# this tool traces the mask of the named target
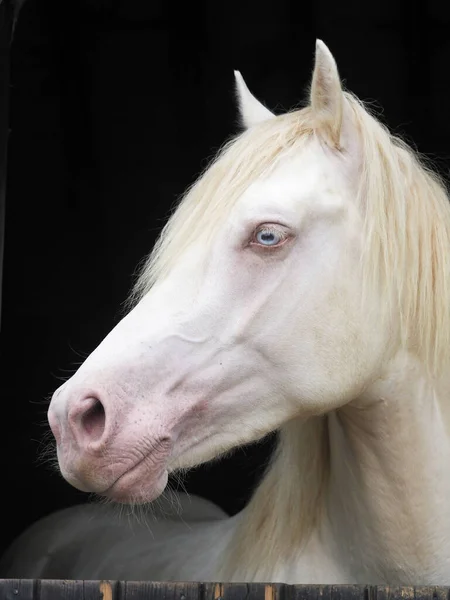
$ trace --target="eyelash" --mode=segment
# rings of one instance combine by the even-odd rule
[[[266,223],[268,224],[262,224],[257,227],[252,234],[249,245],[258,247],[259,248],[263,248],[267,250],[279,248],[285,244],[289,240],[290,236],[283,226],[276,224]],[[256,239],[258,234],[263,231],[266,231],[274,234],[281,238],[279,242],[273,245],[267,244],[262,244]]]

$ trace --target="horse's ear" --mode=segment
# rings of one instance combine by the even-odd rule
[[[242,124],[247,128],[251,127],[256,124],[267,120],[275,118],[275,115],[270,111],[259,101],[255,98],[248,88],[240,72],[235,70],[234,72],[236,83],[236,89]]]
[[[342,125],[345,100],[336,63],[331,53],[325,44],[320,40],[316,40],[316,45],[315,62],[311,86],[310,99],[311,106],[314,112],[318,116],[325,133],[331,138],[331,142],[336,146],[340,147]]]

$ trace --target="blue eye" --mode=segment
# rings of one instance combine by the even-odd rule
[[[279,244],[283,241],[284,237],[281,233],[271,228],[263,228],[256,232],[255,238],[258,244],[265,246],[275,246]]]

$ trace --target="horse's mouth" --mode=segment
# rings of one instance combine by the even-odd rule
[[[70,484],[84,492],[90,492],[115,502],[140,504],[150,502],[158,497],[165,489],[168,479],[168,469],[167,464],[173,449],[173,440],[167,436],[153,442],[151,446],[141,453],[140,457],[130,460],[130,451],[117,445],[113,448],[115,458],[107,462],[98,454],[87,454],[67,460],[67,456],[59,456],[60,471],[63,476]],[[124,461],[124,454],[128,454],[128,459]]]
[[[166,487],[168,479],[168,472],[165,461],[159,461],[156,464],[149,456],[145,456],[133,466],[120,475],[110,487],[99,495],[101,495],[115,502],[126,504],[128,503],[139,504],[147,503],[152,501],[159,497]]]

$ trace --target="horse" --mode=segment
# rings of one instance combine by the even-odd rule
[[[179,203],[140,272],[125,315],[75,373],[54,394],[47,412],[62,476],[74,487],[122,505],[143,506],[144,522],[130,522],[126,515],[118,516],[111,505],[94,504],[66,509],[36,522],[15,541],[3,559],[2,576],[38,578],[115,579],[405,585],[450,584],[450,207],[444,182],[419,153],[395,135],[342,84],[335,59],[325,44],[317,39],[309,98],[304,107],[277,116],[253,96],[239,72],[234,73],[243,130],[225,145]],[[204,499],[170,495],[156,507],[151,524],[146,516],[167,487],[168,475],[204,463],[278,430],[279,443],[264,476],[245,509],[231,517]]]

